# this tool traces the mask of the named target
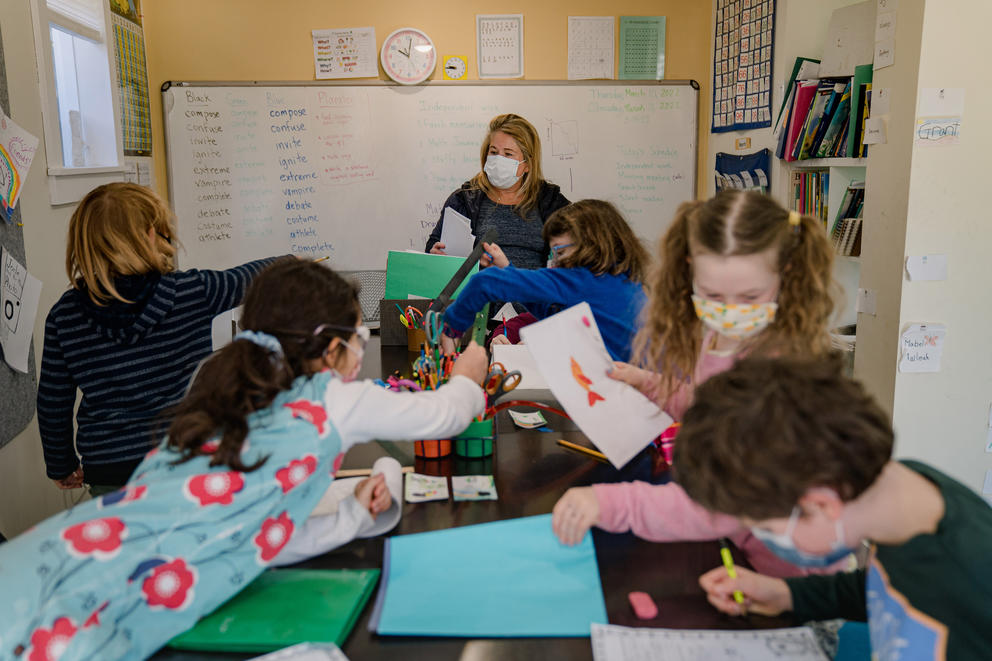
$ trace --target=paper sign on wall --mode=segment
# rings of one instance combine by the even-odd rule
[[[948,263],[947,256],[943,254],[929,254],[931,255],[911,256],[907,257],[906,262],[906,268],[910,281],[941,281],[947,279],[947,273]]]
[[[30,346],[41,289],[41,282],[27,271],[25,267],[15,260],[7,250],[3,250],[0,262],[0,340],[5,362],[13,368],[23,373],[27,373]]]
[[[923,88],[919,93],[914,144],[924,146],[940,146],[956,144],[960,142],[961,127],[964,108],[964,98],[965,92],[963,88]]]
[[[375,31],[374,27],[359,28],[312,30],[314,52],[315,74],[316,79],[372,77],[378,76],[378,66]]]
[[[946,331],[946,327],[942,324],[913,324],[903,332],[900,343],[901,355],[899,366],[899,371],[905,373],[936,372],[940,371],[940,364]]]

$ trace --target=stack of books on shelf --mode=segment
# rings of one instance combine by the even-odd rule
[[[831,240],[836,254],[844,256],[860,256],[863,219],[864,191],[864,181],[850,183],[846,190],[830,232]]]
[[[780,111],[776,131],[778,139],[776,155],[788,161],[835,157],[858,157],[867,155],[867,147],[862,144],[864,126],[869,110],[872,70],[871,65],[857,66],[854,76],[845,78],[799,79],[792,81],[784,103]],[[801,71],[800,60],[807,63],[812,61],[798,58],[794,71]]]
[[[799,213],[817,218],[826,226],[828,210],[827,206],[829,183],[829,172],[825,170],[794,170],[791,175],[791,181],[793,196],[793,203],[792,208]]]

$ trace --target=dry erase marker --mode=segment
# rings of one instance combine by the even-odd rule
[[[728,544],[727,538],[721,538],[720,543],[720,554],[729,577],[733,579],[737,579],[737,575]],[[733,595],[734,599],[742,608],[742,613],[744,606],[744,599],[741,590],[734,590]]]

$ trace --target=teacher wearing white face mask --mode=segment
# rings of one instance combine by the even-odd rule
[[[558,186],[544,180],[541,171],[541,149],[540,138],[535,128],[523,117],[513,114],[503,114],[492,119],[481,149],[481,171],[450,195],[444,204],[441,215],[426,244],[425,251],[445,255],[444,244],[440,242],[445,208],[450,207],[470,219],[472,233],[480,238],[490,229],[497,229],[500,244],[485,244],[486,253],[480,261],[482,266],[505,266],[509,264],[521,268],[539,268],[545,266],[549,249],[542,236],[543,223],[556,210],[569,204]]]

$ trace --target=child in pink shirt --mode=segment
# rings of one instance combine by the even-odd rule
[[[838,285],[832,279],[832,249],[819,221],[785,210],[770,197],[753,192],[725,191],[706,201],[683,203],[660,246],[660,267],[655,273],[642,327],[635,341],[635,365],[617,362],[612,377],[636,387],[678,421],[689,407],[696,387],[715,374],[725,371],[744,355],[824,355],[832,351],[828,329]],[[732,517],[711,513],[693,502],[677,484],[655,485],[637,482],[570,488],[553,509],[553,530],[563,543],[576,544],[593,524],[612,533],[630,531],[651,541],[695,541],[730,537],[759,571],[778,576],[798,575],[803,571],[778,559]]]

